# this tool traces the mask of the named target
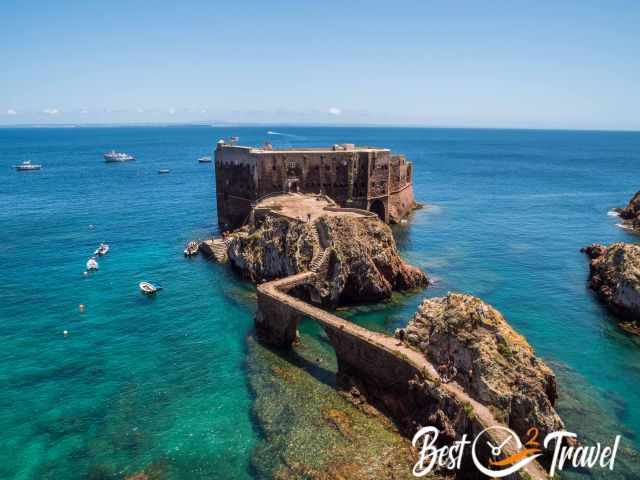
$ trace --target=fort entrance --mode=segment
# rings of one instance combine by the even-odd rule
[[[384,222],[386,222],[386,217],[385,206],[381,199],[377,199],[372,202],[369,210],[373,213],[374,213]]]

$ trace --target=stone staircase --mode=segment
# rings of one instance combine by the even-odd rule
[[[203,241],[201,245],[201,249],[208,255],[213,257],[217,261],[221,263],[225,263],[228,259],[227,251],[230,243],[230,239],[214,238],[215,239]]]
[[[317,250],[318,252],[312,260],[309,268],[311,272],[317,273],[327,257],[328,257],[328,249],[323,249],[320,243],[320,241],[317,224],[314,223],[310,233],[311,238],[311,242],[314,246],[314,250]]]
[[[310,265],[310,271],[318,274],[321,268],[326,262],[329,256],[329,249],[325,249],[315,257],[312,261]]]

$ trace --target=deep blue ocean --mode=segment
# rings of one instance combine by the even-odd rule
[[[477,295],[495,306],[557,372],[561,392],[560,411],[569,429],[578,432],[586,443],[610,443],[616,434],[623,435],[622,461],[634,463],[631,449],[640,447],[640,340],[623,333],[586,287],[588,264],[578,249],[593,242],[639,241],[615,225],[618,219],[607,214],[613,207],[623,206],[640,186],[640,133],[395,128],[175,127],[0,129],[0,479],[77,479],[121,478],[153,465],[161,465],[167,478],[249,479],[258,475],[250,459],[263,434],[251,409],[259,393],[249,387],[248,341],[253,325],[253,290],[222,266],[197,258],[188,261],[181,253],[186,241],[217,234],[213,165],[197,163],[198,156],[211,155],[217,139],[237,134],[241,144],[258,145],[268,139],[276,146],[318,146],[344,142],[393,148],[414,162],[414,189],[417,200],[428,205],[394,230],[403,256],[434,278],[435,284],[419,294],[401,295],[388,305],[356,309],[345,314],[372,328],[390,331],[406,322],[424,296],[437,296],[453,290]],[[86,260],[102,240],[112,246],[97,272],[83,277]],[[101,154],[113,148],[136,155],[136,162],[105,164]],[[160,283],[165,289],[154,298],[143,297],[136,286],[141,279]],[[40,172],[20,173],[10,167],[28,158],[44,166]],[[159,168],[170,168],[169,175],[158,175]]]

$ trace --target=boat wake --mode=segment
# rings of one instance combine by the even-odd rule
[[[269,135],[272,135],[288,137],[293,138],[303,139],[305,138],[297,135],[284,133],[272,131],[267,131],[268,136]]]

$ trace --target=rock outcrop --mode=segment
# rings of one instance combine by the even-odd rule
[[[428,282],[426,275],[418,269],[404,262],[400,257],[390,228],[378,219],[353,216],[322,216],[314,222],[303,222],[276,215],[267,215],[258,226],[248,225],[228,236],[228,255],[231,265],[245,277],[256,284],[310,270],[318,272],[318,279],[308,295],[317,303],[327,306],[389,299],[393,291],[408,290],[426,286]]]
[[[616,211],[619,215],[619,216],[623,221],[624,225],[633,230],[640,233],[640,191],[638,191],[632,198],[629,203],[625,208],[621,209],[616,209]]]
[[[620,324],[626,330],[640,336],[640,245],[620,242],[607,246],[596,244],[581,249],[590,257],[590,270],[589,285],[603,302],[621,319]]]
[[[532,348],[523,337],[514,331],[497,310],[474,296],[450,293],[445,297],[424,300],[406,328],[396,332],[396,336],[413,348],[424,354],[449,380],[459,384],[470,397],[487,406],[494,416],[519,434],[521,438],[529,438],[527,431],[532,427],[538,428],[541,439],[549,432],[563,429],[563,423],[554,408],[557,397],[557,388],[555,375],[545,363],[536,357]],[[438,400],[442,408],[432,413],[433,419],[452,434],[459,429],[460,424],[456,410],[451,408],[451,402]],[[436,399],[446,398],[438,388],[431,387],[424,392]]]

